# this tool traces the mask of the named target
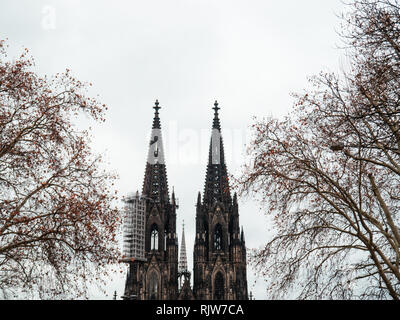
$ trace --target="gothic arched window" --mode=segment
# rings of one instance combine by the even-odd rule
[[[215,277],[214,282],[214,300],[224,300],[224,278],[221,272],[218,272]]]
[[[158,228],[156,224],[154,224],[151,229],[151,238],[150,236],[151,244],[151,250],[158,250],[158,236],[159,238],[158,232]]]
[[[153,271],[150,275],[149,280],[149,299],[152,300],[157,300],[158,298],[158,277],[156,273],[156,272]]]
[[[215,250],[221,250],[223,249],[222,244],[222,228],[220,224],[217,224],[215,228],[214,237],[214,246]]]

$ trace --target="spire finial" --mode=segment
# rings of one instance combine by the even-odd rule
[[[212,108],[214,111],[213,128],[213,129],[217,129],[220,130],[220,124],[218,114],[218,110],[220,110],[221,109],[217,106],[219,105],[217,101],[217,99],[214,104],[214,108]]]
[[[213,109],[215,110],[215,114],[218,114],[218,110],[219,110],[221,109],[217,106],[219,105],[217,101],[217,99],[214,104],[214,108]]]
[[[161,129],[159,114],[159,109],[161,109],[160,105],[159,107],[159,103],[158,99],[156,99],[155,106],[153,107],[155,110],[155,114],[153,122],[153,129]]]
[[[153,107],[156,111],[157,114],[158,112],[158,110],[162,108],[160,106],[159,108],[159,103],[158,99],[156,99],[155,106]]]
[[[183,231],[185,226],[184,220],[183,218],[183,221],[182,225]]]

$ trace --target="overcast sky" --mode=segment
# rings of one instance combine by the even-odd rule
[[[170,191],[173,185],[180,204],[177,222],[180,242],[182,223],[184,218],[189,270],[193,268],[193,251],[195,227],[195,205],[198,191],[203,191],[213,114],[213,103],[217,99],[221,107],[220,116],[228,169],[232,173],[236,172],[244,160],[245,144],[253,117],[274,116],[281,117],[294,105],[290,92],[300,92],[308,86],[307,77],[324,71],[337,71],[341,63],[341,51],[336,48],[340,43],[337,33],[341,22],[336,16],[345,9],[340,0],[289,0],[283,1],[261,0],[236,1],[232,0],[155,0],[139,1],[59,0],[55,1],[25,0],[2,0],[0,6],[0,39],[8,38],[10,57],[16,56],[26,46],[35,58],[37,71],[42,75],[51,75],[69,68],[79,80],[93,82],[91,93],[109,106],[106,123],[93,126],[93,147],[96,152],[105,153],[110,168],[120,176],[117,186],[121,196],[142,187],[149,138],[152,122],[154,100],[159,99],[161,107],[160,113]],[[257,203],[243,198],[240,203],[240,222],[244,228],[247,247],[258,248],[266,241],[270,227]],[[126,273],[114,277],[110,282],[107,296],[94,289],[89,296],[94,299],[110,299],[114,291],[122,296]],[[248,271],[248,286],[257,299],[266,299],[265,285],[261,279],[256,280],[250,265]],[[83,119],[78,124],[83,127],[89,124]]]

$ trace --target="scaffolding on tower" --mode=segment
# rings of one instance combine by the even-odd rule
[[[128,195],[124,201],[126,205],[125,208],[125,216],[123,230],[123,257],[122,262],[146,261],[145,256],[145,222],[146,202],[146,198],[140,195],[138,191],[137,193]]]

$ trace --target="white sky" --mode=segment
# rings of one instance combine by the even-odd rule
[[[109,165],[120,177],[117,187],[121,195],[141,189],[152,121],[154,100],[159,99],[161,108],[160,114],[170,191],[173,185],[180,202],[177,225],[180,241],[182,224],[184,218],[189,269],[193,267],[193,250],[195,226],[195,206],[198,191],[203,191],[213,114],[212,108],[215,100],[219,100],[221,123],[228,168],[234,174],[243,162],[244,145],[253,116],[283,116],[293,104],[290,92],[300,92],[308,86],[307,77],[324,71],[336,71],[341,64],[338,34],[340,20],[335,16],[345,9],[340,0],[289,0],[283,1],[257,0],[190,0],[106,1],[92,0],[24,1],[2,0],[0,6],[0,39],[9,38],[11,58],[25,47],[29,48],[35,59],[38,73],[51,75],[69,68],[78,79],[94,83],[91,91],[109,106],[106,123],[93,126],[93,148],[98,152],[105,152]],[[257,204],[247,199],[242,199],[240,206],[240,222],[244,227],[247,247],[258,248],[266,241],[270,227]],[[114,277],[110,284],[107,297],[92,289],[91,299],[110,299],[115,289],[122,296],[126,273]],[[248,286],[257,299],[266,299],[265,284],[254,276],[249,265],[248,270]],[[89,125],[85,119],[80,119],[79,126]]]

